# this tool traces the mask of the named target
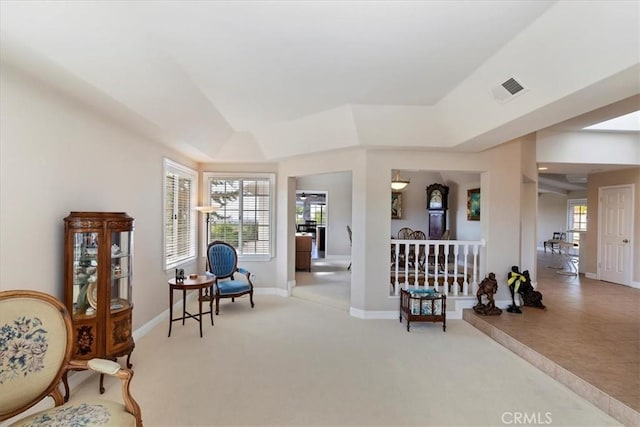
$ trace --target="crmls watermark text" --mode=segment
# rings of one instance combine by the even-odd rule
[[[512,411],[514,412],[507,411],[502,414],[501,418],[502,424],[513,425],[541,425],[552,424],[552,412],[526,412]]]

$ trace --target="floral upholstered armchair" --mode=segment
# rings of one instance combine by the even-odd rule
[[[129,369],[122,369],[118,363],[105,359],[71,360],[73,330],[70,316],[63,304],[52,296],[37,291],[1,291],[0,299],[0,421],[16,417],[48,396],[53,398],[55,406],[19,419],[11,426],[92,426],[97,425],[142,426],[141,409],[129,393],[129,385],[134,372]],[[124,404],[105,400],[94,399],[84,402],[74,396],[70,403],[65,403],[60,389],[61,380],[68,370],[77,371],[87,369],[121,378]]]

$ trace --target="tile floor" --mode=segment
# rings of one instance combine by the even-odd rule
[[[563,276],[547,266],[555,264],[557,255],[540,253],[538,259],[538,289],[542,294],[547,311],[525,306],[522,314],[512,314],[505,311],[499,316],[478,316],[471,310],[465,311],[465,319],[509,348],[627,425],[639,425],[640,415],[640,290],[610,283],[593,280],[580,276]]]

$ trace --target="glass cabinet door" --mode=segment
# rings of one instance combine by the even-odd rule
[[[80,232],[74,233],[72,254],[73,260],[73,314],[74,318],[78,318],[95,316],[97,308],[98,266],[98,248],[99,250],[98,239],[99,233],[95,232]]]
[[[131,292],[132,266],[133,240],[132,242],[133,235],[131,231],[111,232],[111,253],[110,308],[111,312],[121,310],[130,307],[132,300]]]

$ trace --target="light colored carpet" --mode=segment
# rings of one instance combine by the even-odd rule
[[[256,296],[254,309],[250,308],[247,298],[238,298],[234,304],[225,299],[214,325],[204,324],[204,338],[199,337],[197,323],[189,319],[185,325],[174,323],[172,336],[167,338],[168,320],[138,341],[132,356],[135,374],[131,389],[142,408],[145,426],[224,426],[237,425],[284,426],[492,426],[514,423],[514,416],[535,417],[538,422],[560,426],[594,426],[619,425],[615,420],[462,320],[448,321],[446,334],[440,324],[413,324],[410,333],[396,320],[362,320],[350,317],[345,310],[314,301],[273,296]],[[73,391],[73,396],[98,395],[98,376],[94,376]],[[108,399],[120,399],[119,385],[108,377],[105,381]]]
[[[312,259],[312,265],[311,272],[306,272],[302,271],[296,272],[296,285],[293,289],[292,296],[318,302],[340,308],[348,312],[350,307],[350,277],[351,273],[346,269],[349,264],[349,260],[337,259],[329,259],[320,258],[316,259]]]

